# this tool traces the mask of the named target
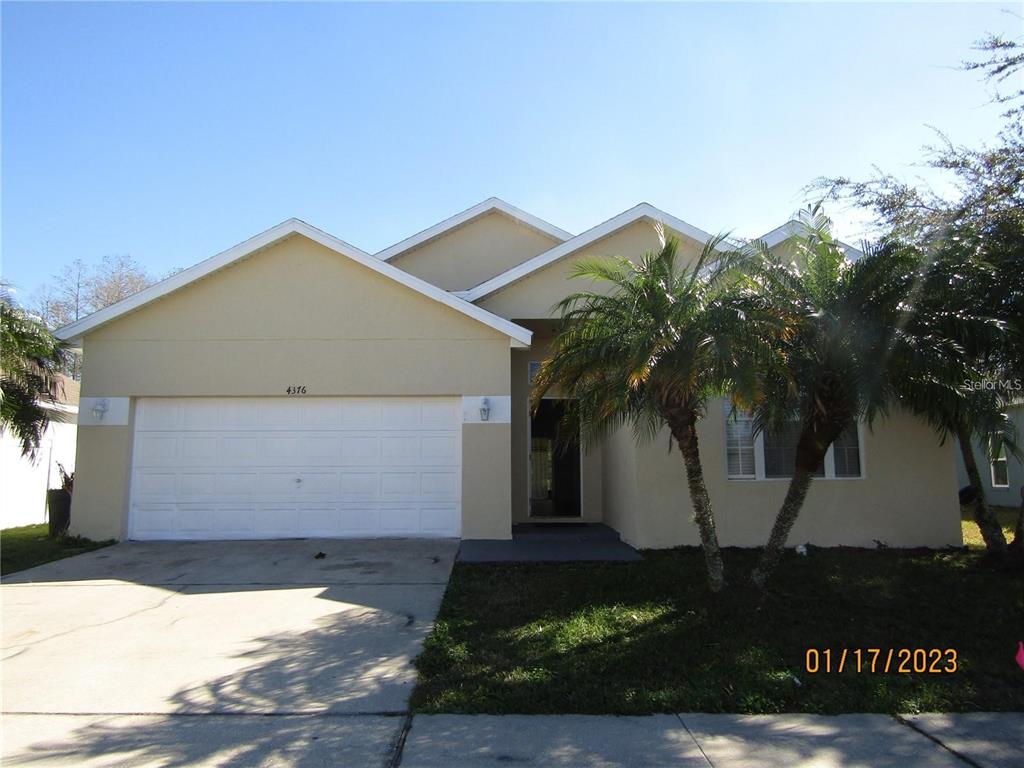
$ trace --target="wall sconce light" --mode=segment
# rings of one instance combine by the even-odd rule
[[[490,412],[491,410],[489,401],[487,397],[482,397],[479,411],[480,413],[480,420],[485,422],[489,420]]]
[[[109,402],[105,399],[99,399],[94,405],[91,410],[93,417],[98,421],[102,421],[109,409]]]

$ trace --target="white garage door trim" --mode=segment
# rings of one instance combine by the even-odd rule
[[[325,537],[459,537],[461,529],[461,400],[457,398],[318,398],[314,397],[240,398],[141,398],[136,404],[128,533],[130,540],[258,539]]]

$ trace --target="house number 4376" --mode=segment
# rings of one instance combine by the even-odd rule
[[[303,395],[307,393],[307,387],[304,385],[295,385],[293,386],[288,386],[286,389],[286,394],[291,395]]]

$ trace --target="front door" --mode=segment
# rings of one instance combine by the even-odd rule
[[[530,462],[530,517],[579,517],[581,513],[580,492],[580,447],[578,437],[574,435],[567,441],[561,440],[563,428],[561,422],[564,412],[563,400],[545,399],[531,419]]]

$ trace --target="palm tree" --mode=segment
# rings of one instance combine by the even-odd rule
[[[996,384],[1020,377],[1022,369],[1021,316],[1024,312],[1024,281],[1020,278],[1024,263],[1024,235],[1018,223],[1007,227],[1000,223],[983,232],[962,226],[954,237],[952,230],[937,244],[917,304],[915,323],[925,318],[945,340],[962,348],[964,365],[962,386],[954,389],[936,385],[932,379],[899,374],[896,386],[906,407],[932,424],[944,439],[951,435],[957,439],[972,492],[971,509],[989,553],[1002,557],[1007,551],[1006,539],[999,521],[988,506],[971,442],[978,441],[994,459],[1002,450],[1020,456],[1016,428],[1005,412],[1015,393]]]
[[[20,443],[23,455],[34,459],[43,433],[49,421],[47,412],[39,403],[56,403],[60,387],[59,370],[64,366],[67,353],[64,344],[51,335],[42,323],[34,319],[16,306],[6,286],[0,286],[0,431],[10,429]]]
[[[830,221],[817,205],[798,214],[806,235],[798,240],[792,263],[771,259],[762,264],[757,277],[764,296],[788,327],[779,348],[786,365],[767,370],[753,408],[755,430],[775,430],[797,423],[799,427],[793,475],[764,550],[751,578],[762,589],[778,562],[814,477],[830,446],[848,428],[860,420],[869,424],[908,393],[928,391],[931,398],[963,399],[963,382],[971,369],[970,360],[958,338],[992,332],[997,324],[986,318],[963,317],[933,301],[924,312],[917,303],[928,281],[929,268],[919,250],[888,242],[870,249],[856,261],[847,260],[843,246],[832,237]]]
[[[557,305],[563,322],[531,391],[535,409],[546,392],[556,386],[568,400],[567,418],[570,435],[580,430],[585,441],[592,442],[630,423],[638,440],[651,439],[666,425],[681,451],[691,502],[704,554],[710,589],[718,593],[726,583],[710,498],[705,485],[699,452],[697,424],[704,414],[709,399],[723,391],[744,391],[753,384],[755,366],[742,364],[749,351],[759,348],[758,298],[748,292],[740,266],[748,255],[725,247],[723,236],[709,240],[694,264],[684,265],[678,255],[678,241],[662,236],[661,251],[646,253],[638,265],[623,257],[583,260],[575,266],[573,277],[588,279],[610,290],[573,293]]]

